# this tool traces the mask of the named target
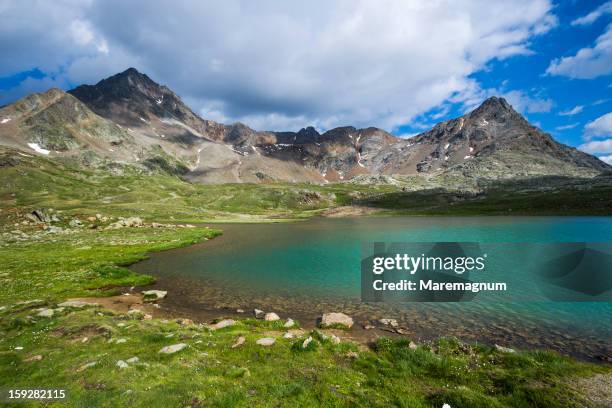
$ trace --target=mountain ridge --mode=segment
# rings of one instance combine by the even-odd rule
[[[503,98],[491,97],[474,110],[460,117],[438,123],[432,129],[408,139],[399,138],[381,129],[372,127],[359,129],[351,126],[337,127],[322,133],[310,126],[295,132],[256,131],[241,123],[223,124],[202,118],[191,110],[170,88],[158,84],[145,74],[130,68],[92,85],[82,85],[66,92],[57,89],[41,94],[30,95],[0,109],[0,117],[8,120],[0,125],[0,144],[32,152],[29,143],[35,143],[52,156],[88,156],[149,168],[145,163],[167,163],[187,180],[204,183],[283,181],[321,183],[355,180],[362,182],[382,176],[393,178],[419,176],[427,178],[442,176],[497,179],[551,175],[594,176],[611,167],[592,156],[555,141],[551,136],[532,125]],[[34,115],[34,110],[43,105],[47,114]]]

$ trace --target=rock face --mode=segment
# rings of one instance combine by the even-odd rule
[[[180,176],[192,182],[205,183],[244,182],[263,183],[273,181],[323,183],[341,181],[395,183],[398,176],[442,176],[499,179],[548,175],[594,176],[611,167],[596,158],[555,141],[550,135],[531,125],[502,98],[491,97],[475,110],[458,118],[439,123],[430,130],[408,139],[398,138],[379,128],[338,127],[321,133],[309,126],[296,132],[256,131],[241,123],[225,125],[199,117],[174,92],[131,67],[94,85],[82,85],[66,93],[58,89],[28,96],[12,104],[0,108],[0,117],[10,120],[0,125],[0,144],[35,154],[53,157],[76,156],[89,166],[104,166],[111,162],[118,166],[126,164],[150,171],[160,171]],[[305,195],[304,200],[319,199]]]
[[[352,318],[344,313],[333,312],[331,313],[327,313],[323,314],[319,325],[323,328],[345,328],[350,329],[354,323]]]

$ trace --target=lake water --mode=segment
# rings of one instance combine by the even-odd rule
[[[612,357],[612,302],[563,302],[541,301],[503,302],[419,303],[384,304],[360,302],[360,278],[361,244],[369,242],[479,242],[483,243],[510,242],[544,243],[551,242],[612,242],[612,217],[363,217],[334,219],[318,218],[303,222],[270,224],[232,224],[214,226],[224,230],[223,236],[189,247],[153,254],[151,258],[132,266],[134,270],[159,277],[156,286],[171,291],[165,306],[175,312],[205,317],[232,315],[238,307],[249,311],[254,307],[299,319],[306,326],[324,311],[342,311],[357,319],[357,333],[363,323],[384,317],[397,318],[413,338],[421,340],[450,335],[466,340],[528,348],[549,348],[588,359]],[[377,331],[369,331],[362,335],[373,337],[385,334]]]

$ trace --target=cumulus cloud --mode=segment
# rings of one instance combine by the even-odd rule
[[[584,107],[585,106],[579,105],[578,105],[573,108],[560,112],[559,111],[559,115],[564,116],[572,116],[582,112]]]
[[[598,158],[606,163],[610,165],[612,165],[612,155],[605,155],[603,156],[599,156]]]
[[[608,139],[601,141],[593,141],[579,145],[578,149],[590,154],[603,153],[612,153],[612,139]]]
[[[594,46],[581,49],[573,56],[559,58],[552,61],[545,72],[550,75],[558,75],[581,79],[590,79],[605,75],[612,73],[612,24],[607,26],[605,33],[600,36],[596,40]]]
[[[576,19],[572,21],[571,25],[589,25],[593,23],[601,17],[607,14],[612,13],[612,1],[608,1],[600,6],[596,9],[588,14],[582,17]]]
[[[608,112],[610,113],[605,114],[590,122],[585,125],[584,136],[587,140],[595,138],[608,137],[612,136],[612,112]]]
[[[530,54],[529,44],[532,38],[548,31],[557,23],[549,0],[489,1],[484,8],[481,2],[465,0],[432,2],[393,0],[381,2],[339,0],[335,2],[317,0],[309,2],[243,1],[173,1],[66,0],[54,2],[11,2],[0,10],[0,52],[12,60],[0,64],[0,76],[36,68],[72,84],[91,82],[133,66],[175,90],[197,111],[228,122],[238,120],[260,129],[298,128],[310,124],[323,128],[347,124],[379,126],[392,129],[449,100],[474,97],[470,91],[479,87],[469,76],[482,69],[492,60]],[[522,101],[527,112],[550,111],[549,102]]]

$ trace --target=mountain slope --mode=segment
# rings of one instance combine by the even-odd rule
[[[362,183],[394,180],[418,175],[425,180],[450,178],[467,180],[519,178],[549,175],[594,176],[611,167],[596,158],[560,143],[530,124],[502,98],[489,98],[481,106],[461,117],[437,124],[434,128],[409,139],[400,139],[378,128],[338,127],[321,134],[311,126],[296,132],[256,131],[241,123],[226,125],[200,118],[174,92],[131,67],[94,85],[82,85],[66,93],[55,89],[43,94],[35,94],[0,109],[0,144],[36,152],[31,144],[35,144],[38,154],[86,156],[151,169],[160,169],[180,174],[190,181],[204,183],[288,181],[322,183],[353,180]],[[100,160],[87,160],[95,164]]]
[[[4,145],[35,153],[57,157],[89,154],[92,157],[96,156],[119,162],[131,162],[137,160],[139,150],[132,137],[118,125],[93,113],[87,106],[72,96],[58,89],[52,89],[44,93],[30,95],[0,109],[0,117],[3,123],[0,127],[0,142]]]

